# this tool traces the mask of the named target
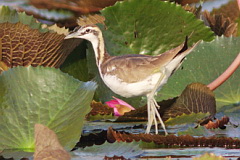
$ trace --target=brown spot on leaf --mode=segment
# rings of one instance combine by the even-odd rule
[[[36,124],[35,127],[35,147],[34,160],[70,160],[71,158],[70,154],[66,151],[64,149],[59,142],[56,134],[51,130],[47,127],[41,124]]]

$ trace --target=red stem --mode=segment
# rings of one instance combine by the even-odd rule
[[[210,87],[208,88],[213,91],[214,90],[227,80],[235,71],[239,66],[240,64],[240,52],[230,66],[226,69],[224,73],[222,73],[219,77],[209,84],[206,86]]]

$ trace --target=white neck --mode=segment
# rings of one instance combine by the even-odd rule
[[[104,56],[107,54],[105,50],[104,40],[101,32],[99,32],[98,37],[90,40],[92,44],[94,50],[96,61],[97,66],[99,67],[102,63],[104,59]]]

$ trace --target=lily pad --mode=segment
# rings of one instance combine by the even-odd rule
[[[190,46],[195,42],[202,39],[206,41],[210,41],[213,40],[214,36],[213,32],[209,28],[205,26],[203,22],[195,17],[193,13],[185,11],[180,5],[176,5],[175,3],[165,2],[157,0],[140,0],[127,0],[129,1],[118,2],[113,6],[105,8],[101,12],[106,19],[105,23],[107,27],[107,31],[104,34],[108,52],[113,55],[132,54],[145,54],[156,55],[164,52],[178,46],[184,41],[185,37],[191,35],[189,46]]]
[[[0,142],[1,140],[0,150],[7,149],[34,149],[34,126],[36,123],[40,123],[52,129],[57,135],[61,144],[68,150],[73,148],[75,144],[79,139],[83,125],[83,120],[85,116],[90,110],[90,104],[97,84],[93,82],[82,82],[73,78],[57,69],[41,67],[38,67],[16,67],[4,72],[0,76]]]
[[[143,153],[143,151],[139,146],[139,142],[133,142],[129,143],[125,142],[119,142],[111,143],[105,142],[104,144],[100,145],[95,145],[91,147],[87,147],[82,149],[79,148],[78,150],[74,151],[72,155],[72,159],[75,160],[95,159],[102,159],[106,156],[108,157],[119,156],[123,156],[128,159],[131,158],[135,158]]]
[[[177,125],[191,123],[196,123],[202,119],[210,115],[208,114],[210,113],[197,113],[185,114],[185,113],[180,116],[178,116],[174,118],[169,118],[165,123],[168,125]]]
[[[214,41],[210,42],[201,42],[187,57],[182,66],[183,68],[179,70],[169,79],[168,83],[164,86],[160,92],[161,94],[159,100],[163,99],[167,99],[171,97],[175,97],[181,93],[181,92],[187,84],[195,82],[199,82],[204,84],[208,84],[211,82],[224,72],[236,57],[240,51],[239,45],[240,43],[240,37],[233,37],[229,38],[223,37],[217,37]],[[240,87],[239,83],[240,75],[240,70],[238,69],[229,79],[214,91],[217,104],[217,107],[219,107],[230,104],[236,104],[240,102],[240,91],[239,93]]]

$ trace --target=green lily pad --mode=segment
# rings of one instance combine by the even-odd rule
[[[204,25],[202,21],[198,19],[190,12],[185,11],[181,6],[174,3],[167,2],[163,2],[158,0],[140,0],[127,0],[129,1],[118,2],[113,6],[105,8],[101,12],[106,19],[107,30],[104,34],[108,52],[113,55],[132,54],[145,54],[156,55],[164,52],[180,45],[184,40],[187,35],[191,35],[189,46],[196,42],[202,39],[206,41],[210,41],[213,40],[214,36],[213,32],[209,28]]]
[[[82,43],[72,51],[70,55],[68,55],[68,56],[64,62],[60,67],[61,71],[62,71],[71,75],[75,78],[81,81],[87,82],[90,78],[87,65],[86,50],[86,43]]]
[[[209,137],[214,135],[214,133],[210,132],[213,130],[209,130],[207,129],[203,126],[199,126],[196,128],[190,127],[186,130],[184,131],[180,131],[176,134],[180,135],[178,136],[183,135],[187,135],[196,136],[200,136]]]
[[[194,113],[188,114],[188,115],[184,113],[185,114],[183,114],[180,116],[178,116],[174,118],[170,118],[166,121],[165,122],[166,125],[177,125],[189,123],[194,123],[195,121],[195,123],[204,118],[205,117],[209,116],[209,113]]]
[[[57,69],[41,67],[16,67],[4,72],[0,76],[0,150],[7,149],[34,149],[34,126],[37,122],[45,125],[54,131],[57,135],[61,144],[68,150],[73,148],[75,144],[79,139],[83,125],[83,120],[85,116],[90,110],[89,106],[96,88],[96,84],[93,82],[82,82],[73,78]]]
[[[186,60],[184,61],[182,66],[183,68],[179,70],[169,79],[168,83],[164,86],[160,92],[161,95],[159,100],[162,99],[167,99],[171,97],[175,97],[178,96],[187,84],[195,82],[199,82],[204,84],[208,84],[214,80],[225,71],[235,58],[240,51],[240,46],[239,48],[240,41],[240,37],[233,37],[229,38],[223,37],[217,37],[214,41],[210,42],[202,42],[188,55]],[[217,108],[218,107],[230,104],[236,104],[240,102],[240,91],[239,93],[240,87],[239,83],[240,75],[240,70],[238,69],[228,80],[214,91],[217,104]]]

